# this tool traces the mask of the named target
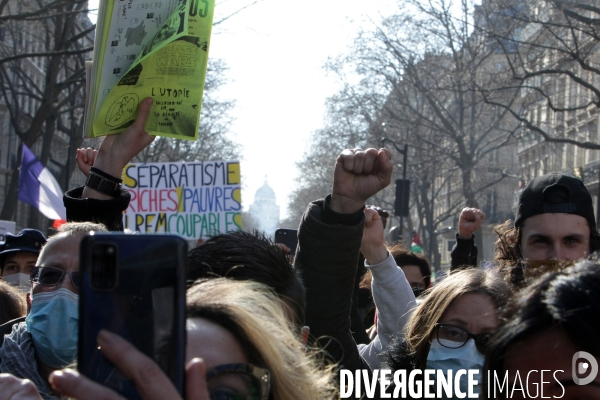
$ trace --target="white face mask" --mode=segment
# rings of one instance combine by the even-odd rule
[[[18,274],[13,274],[1,277],[2,279],[10,285],[16,287],[18,287],[21,291],[26,293],[30,291],[32,286],[30,280],[30,275],[23,273],[16,273]]]

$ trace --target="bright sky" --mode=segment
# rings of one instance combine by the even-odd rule
[[[236,100],[236,107],[232,115],[237,119],[232,129],[236,139],[243,147],[241,163],[243,186],[242,198],[245,210],[254,200],[254,193],[264,182],[265,174],[277,197],[277,203],[281,208],[281,220],[286,216],[289,196],[294,187],[294,179],[301,171],[296,170],[295,163],[300,160],[308,146],[311,133],[323,127],[326,99],[337,91],[337,82],[334,76],[327,76],[323,66],[329,56],[335,56],[345,51],[355,37],[360,26],[370,25],[369,18],[375,21],[395,8],[395,0],[321,0],[317,2],[295,2],[280,0],[261,0],[213,29],[209,57],[224,59],[230,67],[227,77],[230,82],[221,94],[222,99]],[[217,0],[215,11],[215,22],[245,5],[251,4],[254,0]],[[97,7],[97,0],[90,0],[90,9]]]

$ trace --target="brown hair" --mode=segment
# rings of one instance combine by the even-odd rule
[[[511,288],[494,270],[473,269],[457,270],[441,281],[425,293],[424,301],[419,305],[411,316],[406,327],[406,341],[410,352],[416,352],[418,361],[424,366],[429,350],[429,339],[437,323],[452,302],[464,294],[475,292],[489,295],[499,308],[503,307],[512,293]]]
[[[397,265],[401,267],[408,265],[414,265],[418,267],[424,278],[425,288],[429,287],[431,283],[431,268],[429,262],[424,256],[424,255],[412,252],[404,247],[401,243],[399,243],[388,248]]]
[[[27,308],[26,303],[25,294],[21,292],[17,287],[13,287],[4,281],[0,279],[0,325],[17,318],[25,316]]]
[[[408,265],[414,265],[418,267],[423,277],[423,281],[425,284],[425,288],[429,288],[431,283],[431,268],[427,259],[423,255],[412,252],[408,250],[400,243],[399,243],[387,248],[394,259],[397,266],[401,267]],[[371,290],[372,276],[370,269],[367,270],[362,277],[359,284],[359,288]]]

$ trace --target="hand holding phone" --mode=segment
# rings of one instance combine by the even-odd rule
[[[147,373],[158,367],[155,362],[137,349],[133,345],[117,335],[104,331],[98,336],[98,342],[102,346],[105,356],[127,375],[131,377],[136,386],[140,388],[141,396],[144,400],[161,400],[165,399],[180,400],[182,396],[162,370],[154,374]],[[65,397],[89,400],[122,399],[115,391],[101,385],[70,369],[65,369],[51,374],[49,380],[53,390]],[[206,369],[203,361],[196,357],[186,364],[186,383],[185,391],[187,400],[210,400],[205,377]]]
[[[297,236],[297,229],[285,229],[281,228],[276,230],[275,235],[275,243],[280,243],[286,245],[290,250],[290,255],[293,256],[295,255],[298,241]]]
[[[100,331],[105,330],[118,334],[159,365],[182,395],[183,389],[186,335],[185,330],[185,265],[187,245],[183,239],[174,235],[131,235],[119,233],[97,233],[84,237],[81,246],[81,274],[79,332],[78,371],[88,378],[112,389],[127,399],[141,399],[134,382],[106,358],[98,346],[97,338]]]

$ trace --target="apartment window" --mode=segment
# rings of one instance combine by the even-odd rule
[[[570,85],[569,86],[569,103],[567,107],[572,108],[576,107],[577,97],[577,85],[576,83],[569,80]]]

